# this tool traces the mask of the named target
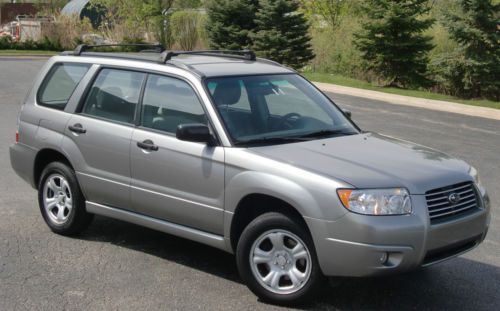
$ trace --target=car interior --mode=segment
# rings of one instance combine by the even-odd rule
[[[178,125],[196,123],[207,124],[207,122],[204,111],[198,98],[194,92],[189,86],[178,83],[171,83],[168,78],[159,78],[151,76],[145,91],[143,102],[142,125],[145,127],[163,131],[170,133],[175,133]]]
[[[298,91],[292,87],[281,88],[264,79],[252,81],[245,81],[238,79],[229,79],[226,78],[209,82],[209,89],[215,104],[230,133],[233,138],[246,137],[269,133],[275,133],[322,129],[332,127],[333,120],[326,116],[322,110],[319,118],[316,113],[312,108],[320,109],[316,106],[309,109],[307,101],[293,93]]]

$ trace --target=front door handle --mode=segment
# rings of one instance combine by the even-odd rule
[[[137,146],[142,149],[150,151],[156,151],[160,148],[156,145],[155,145],[153,141],[148,139],[141,142],[137,142]]]
[[[75,133],[82,134],[86,133],[86,129],[84,129],[82,125],[79,123],[77,123],[73,125],[68,126],[69,130]]]

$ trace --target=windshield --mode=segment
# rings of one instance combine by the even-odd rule
[[[287,74],[283,75],[271,75],[211,78],[206,80],[207,87],[231,137],[235,145],[268,144],[288,143],[334,136],[358,134],[358,130],[351,123],[326,97],[301,76],[294,74]]]

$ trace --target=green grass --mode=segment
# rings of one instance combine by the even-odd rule
[[[27,55],[36,55],[49,56],[58,54],[59,52],[54,51],[36,50],[16,50],[11,49],[7,50],[0,50],[0,56],[4,56],[11,55],[15,56],[20,55],[18,56]]]
[[[376,86],[368,82],[363,81],[332,74],[307,72],[302,74],[311,81],[328,83],[357,88],[383,92],[393,94],[416,97],[420,98],[446,101],[476,106],[488,107],[498,109],[500,109],[500,102],[498,102],[487,100],[466,100],[451,96],[435,93],[425,91],[411,90],[389,87],[384,87]]]

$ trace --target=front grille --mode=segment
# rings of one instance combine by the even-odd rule
[[[479,208],[479,198],[472,182],[465,182],[431,190],[425,193],[431,224],[445,221],[458,215],[469,213]],[[458,195],[458,201],[452,199],[454,194],[456,200]]]

